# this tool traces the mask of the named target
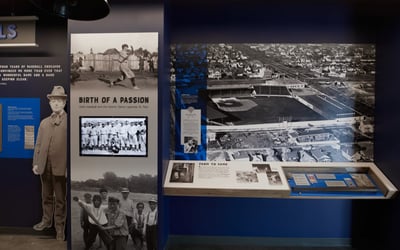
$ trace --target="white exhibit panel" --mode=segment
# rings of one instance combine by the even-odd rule
[[[165,194],[170,195],[188,195],[211,196],[226,196],[249,197],[284,197],[289,195],[290,190],[284,175],[280,166],[273,163],[260,163],[254,164],[247,162],[226,162],[204,161],[170,161],[164,185]]]
[[[310,163],[288,162],[264,162],[260,163],[232,161],[192,161],[170,160],[164,183],[164,191],[165,195],[190,196],[215,196],[240,197],[300,198],[349,199],[392,199],[397,192],[396,188],[377,167],[374,163]]]

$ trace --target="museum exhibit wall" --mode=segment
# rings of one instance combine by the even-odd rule
[[[83,192],[96,193],[88,184],[92,178],[100,183],[106,173],[114,173],[117,178],[126,178],[126,185],[130,190],[130,198],[136,203],[142,201],[145,205],[145,212],[149,210],[148,201],[152,198],[157,198],[161,181],[158,177],[161,146],[161,128],[159,118],[162,113],[157,110],[164,100],[162,78],[164,74],[163,60],[164,46],[164,33],[163,29],[164,19],[163,6],[160,1],[140,2],[132,3],[114,3],[108,16],[100,20],[88,22],[69,20],[68,24],[71,52],[75,62],[83,57],[83,67],[78,78],[71,86],[71,196],[77,196],[83,200]],[[125,122],[135,124],[143,120],[146,125],[146,142],[132,148],[122,145],[119,151],[112,152],[103,145],[85,145],[79,132],[84,122],[115,123]],[[111,61],[112,69],[102,69],[101,60],[93,64],[90,59],[94,54],[105,55],[104,51],[120,50],[123,43],[131,46],[136,53],[130,57],[129,62],[135,73],[135,84],[140,89],[134,89],[128,79],[111,86],[109,82],[118,79],[120,71]],[[75,233],[81,230],[79,222],[72,220],[70,225],[71,233],[70,249],[81,249],[84,245],[81,235]],[[159,229],[164,231],[163,220],[163,198],[159,195]],[[120,197],[120,187],[113,185],[108,185],[110,196]],[[76,218],[80,208],[75,202],[71,201],[70,212],[72,218]],[[140,53],[145,50],[149,52],[154,60],[155,71],[151,73],[148,61],[149,56]],[[160,242],[165,241],[166,234],[160,234]],[[142,56],[145,60],[142,69],[139,61]],[[83,189],[79,187],[80,183],[87,186]],[[94,72],[90,72],[90,66],[95,67]],[[140,180],[150,176],[152,180]],[[138,181],[146,181],[145,186]],[[87,73],[84,68],[89,68]]]
[[[363,4],[359,1],[288,1],[220,1],[216,2],[206,1],[167,1],[166,6],[166,17],[169,21],[165,24],[168,31],[170,44],[241,43],[371,43],[376,45],[376,112],[375,162],[394,184],[398,185],[400,180],[399,172],[396,166],[397,136],[395,127],[397,118],[397,112],[393,108],[397,102],[396,90],[398,77],[395,68],[398,51],[397,45],[398,16],[393,9],[398,5],[385,1],[378,3],[369,0]],[[399,218],[395,211],[399,206],[398,199],[378,201],[366,200],[362,201],[315,199],[302,200],[296,199],[258,199],[258,198],[166,196],[169,205],[168,216],[170,223],[169,235],[196,235],[221,236],[274,237],[338,239],[337,243],[374,244],[386,241],[388,249],[394,246],[393,237],[385,228],[395,228]],[[378,223],[379,227],[373,227],[369,220]],[[390,214],[387,219],[384,214]]]
[[[0,90],[0,102],[2,106],[2,149],[0,153],[0,164],[1,168],[0,187],[3,192],[3,199],[2,204],[10,204],[1,208],[0,227],[30,227],[41,220],[41,184],[39,176],[34,175],[32,171],[33,141],[33,131],[36,138],[40,120],[50,115],[51,111],[47,97],[54,85],[62,85],[68,94],[69,86],[67,46],[67,23],[65,19],[47,15],[40,12],[31,13],[39,18],[35,20],[36,26],[36,46],[20,47],[1,47],[0,52],[2,71]]]
[[[0,49],[1,65],[49,63],[59,65],[63,70],[54,77],[40,77],[21,82],[11,82],[0,86],[0,98],[34,98],[33,102],[40,105],[40,112],[34,112],[37,117],[35,125],[50,113],[46,96],[55,83],[62,85],[70,94],[69,77],[69,67],[70,35],[84,33],[125,33],[158,32],[158,93],[157,113],[148,116],[159,118],[155,125],[159,144],[151,146],[157,153],[156,158],[158,174],[157,183],[160,215],[159,242],[164,247],[169,236],[179,235],[188,236],[234,236],[243,237],[317,239],[336,239],[335,243],[363,245],[373,245],[384,242],[386,249],[394,249],[399,221],[399,199],[385,200],[297,199],[173,196],[163,196],[162,183],[171,154],[169,127],[170,123],[169,90],[169,45],[176,43],[371,43],[376,44],[377,57],[375,133],[375,162],[396,186],[400,186],[400,171],[397,165],[399,146],[398,119],[399,93],[397,68],[400,51],[400,19],[397,12],[399,5],[388,1],[346,1],[342,0],[318,1],[313,0],[297,1],[292,0],[276,1],[230,1],[168,0],[149,4],[120,3],[113,5],[110,15],[103,20],[84,22],[71,20],[67,22],[62,19],[39,18],[37,22],[37,43],[41,46],[33,49]],[[30,227],[41,219],[40,179],[32,174],[32,158],[0,157],[2,172],[0,179],[0,188],[3,192],[2,204],[14,204],[1,207],[0,227]],[[78,110],[75,120],[81,115]]]
[[[18,136],[18,149],[10,153],[10,128],[17,128],[13,125],[11,112],[4,112],[16,106],[21,116],[27,112],[27,108],[33,118],[27,118],[32,125],[36,136],[40,120],[51,113],[46,95],[50,93],[54,84],[63,85],[69,98],[66,110],[70,116],[68,149],[70,158],[68,172],[68,177],[72,180],[69,184],[68,209],[68,224],[67,237],[70,249],[79,248],[82,244],[80,235],[70,234],[71,230],[79,231],[79,220],[69,220],[78,211],[77,204],[72,201],[72,195],[82,199],[86,180],[91,178],[97,180],[104,178],[104,174],[109,172],[108,176],[126,180],[126,185],[132,184],[136,202],[142,201],[148,210],[148,200],[156,198],[161,191],[161,179],[157,176],[160,158],[159,149],[163,150],[159,143],[161,137],[158,108],[165,100],[163,95],[158,96],[158,84],[164,73],[163,59],[164,47],[163,27],[164,21],[163,5],[161,1],[138,1],[131,3],[115,1],[108,16],[103,19],[95,21],[74,21],[52,15],[43,11],[34,12],[38,17],[36,35],[38,47],[28,48],[0,48],[2,66],[23,65],[30,68],[46,64],[60,66],[62,70],[51,76],[26,77],[26,80],[7,80],[2,73],[0,96],[2,111],[2,146],[0,162],[4,172],[1,176],[1,186],[4,191],[4,202],[14,205],[1,209],[0,228],[11,234],[15,230],[22,229],[28,231],[41,219],[41,191],[40,178],[32,173],[32,149],[22,150],[25,136],[23,124],[19,127]],[[117,151],[97,150],[89,151],[82,147],[82,135],[80,127],[84,122],[93,123],[100,122],[122,121],[135,124],[139,123],[146,126],[145,142],[140,145],[142,149]],[[144,62],[144,71],[137,74],[136,83],[140,90],[133,89],[131,83],[122,81],[119,85],[110,89],[108,80],[116,80],[119,76],[118,64],[114,62],[112,70],[103,70],[103,75],[96,74],[99,70],[99,65],[90,65],[95,53],[97,57],[104,52],[97,49],[109,46],[110,51],[120,50],[123,43],[129,44],[137,53],[129,62],[137,73],[139,69],[139,53],[147,53],[145,59],[152,58],[155,71],[150,72],[150,62]],[[144,191],[137,190],[139,184],[129,182],[136,178],[149,181],[143,186],[148,188]],[[119,197],[120,187],[114,186],[109,190],[111,195]],[[79,67],[78,74],[72,74],[77,64]],[[92,187],[90,193],[94,194],[99,191]],[[84,44],[78,44],[81,39],[86,39]],[[162,200],[160,196],[158,204],[161,208]],[[9,214],[19,214],[15,218]],[[83,59],[80,65],[78,59]],[[100,180],[95,185],[100,186]],[[33,144],[30,140],[26,144]],[[77,48],[83,51],[72,50]]]

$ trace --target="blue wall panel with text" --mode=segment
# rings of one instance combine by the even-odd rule
[[[33,151],[34,139],[38,129],[40,121],[40,98],[0,98],[0,103],[2,107],[2,150],[0,150],[0,158],[33,158]]]

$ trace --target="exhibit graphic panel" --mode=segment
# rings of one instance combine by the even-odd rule
[[[170,161],[168,168],[164,185],[164,190],[167,195],[187,195],[210,196],[267,197],[289,197],[290,190],[281,168],[275,163],[254,163],[210,161]]]
[[[218,44],[176,44],[171,47],[171,101],[172,118],[171,133],[175,135],[171,148],[174,159],[199,160],[234,161],[239,160],[269,162],[279,161],[300,162],[373,162],[375,91],[375,46],[371,44],[277,44],[249,43],[237,44],[222,43]],[[188,118],[183,116],[181,112],[190,108],[194,109],[201,115],[201,125],[197,125],[200,132],[196,153],[187,152],[181,139],[185,132],[182,126],[188,122]]]
[[[148,136],[147,132],[148,120],[148,116],[110,116],[106,117],[88,116],[80,116],[80,155],[83,156],[140,156],[145,157],[148,155],[147,146],[147,140]]]
[[[52,114],[49,96],[54,86],[59,86],[69,95],[68,72],[67,20],[32,10],[37,16],[23,16],[1,17],[0,21],[2,41],[0,43],[0,102],[2,107],[1,118],[1,142],[0,163],[4,174],[0,178],[0,188],[8,194],[3,201],[14,206],[1,210],[5,214],[18,214],[17,217],[4,216],[0,218],[0,226],[16,228],[21,227],[41,231],[42,227],[34,225],[48,225],[49,221],[56,222],[50,224],[48,231],[55,236],[57,232],[60,240],[64,238],[64,222],[54,218],[53,201],[53,193],[50,187],[42,184],[43,170],[47,175],[49,169],[47,159],[52,157],[52,168],[53,172],[46,176],[56,175],[65,182],[67,169],[67,132],[65,126],[65,137],[59,141],[52,140],[52,145],[60,143],[64,145],[64,150],[53,148],[49,151],[43,148],[35,152],[35,147],[48,143],[49,136],[53,131],[55,124],[49,126],[45,129],[47,137],[42,144],[38,142],[41,121]],[[66,211],[65,195],[56,194],[59,209]],[[39,155],[38,151],[41,151],[40,167],[35,168],[34,156]],[[50,206],[46,209],[42,203],[42,197],[46,196],[44,189],[50,194],[43,203]],[[64,116],[63,121],[68,125],[68,117]],[[61,164],[62,172],[55,171]],[[58,218],[64,216],[57,210]],[[29,194],[20,199],[21,194]],[[58,191],[66,188],[64,184]],[[66,241],[61,246],[66,248]],[[29,203],[29,211],[25,208]],[[65,113],[69,113],[68,106]],[[45,224],[40,223],[43,218]]]
[[[39,46],[36,42],[36,22],[39,18],[35,16],[4,16],[0,18],[0,47],[28,47]]]
[[[93,208],[95,197],[103,193],[101,205],[102,209],[108,206],[107,200],[112,197],[118,199],[121,205],[121,209],[131,217],[136,213],[138,204],[144,204],[144,215],[151,211],[150,200],[157,199],[157,188],[158,106],[158,32],[128,32],[124,33],[70,33],[71,51],[71,114],[70,132],[71,138],[71,197],[78,200]],[[81,249],[90,247],[83,240],[83,230],[79,216],[82,210],[78,202],[71,201],[71,249]],[[128,248],[133,248],[132,241],[128,240]]]
[[[167,195],[190,196],[265,197],[294,198],[354,199],[388,199],[394,197],[398,190],[377,167],[374,163],[361,163],[347,162],[343,163],[271,162],[225,161],[193,161],[171,160],[168,167],[164,183],[164,191]]]
[[[40,121],[40,98],[0,98],[0,116],[1,114],[0,123],[1,128],[0,131],[3,136],[0,136],[2,148],[0,146],[0,157],[7,158],[32,158],[35,140]]]
[[[370,198],[392,198],[397,193],[397,189],[377,167],[374,163],[327,163],[323,164],[319,163],[308,164],[304,164],[282,163],[282,167],[291,189],[291,196],[296,197],[316,197],[327,196],[341,198],[345,197]]]

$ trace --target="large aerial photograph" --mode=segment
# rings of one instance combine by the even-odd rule
[[[371,44],[236,44],[220,43],[203,45],[194,44],[182,46],[176,45],[172,47],[171,88],[178,93],[181,89],[190,88],[202,79],[206,79],[204,88],[198,89],[197,100],[206,103],[206,135],[207,160],[225,160],[319,162],[368,162],[373,160],[374,113],[375,101],[375,46]]]

